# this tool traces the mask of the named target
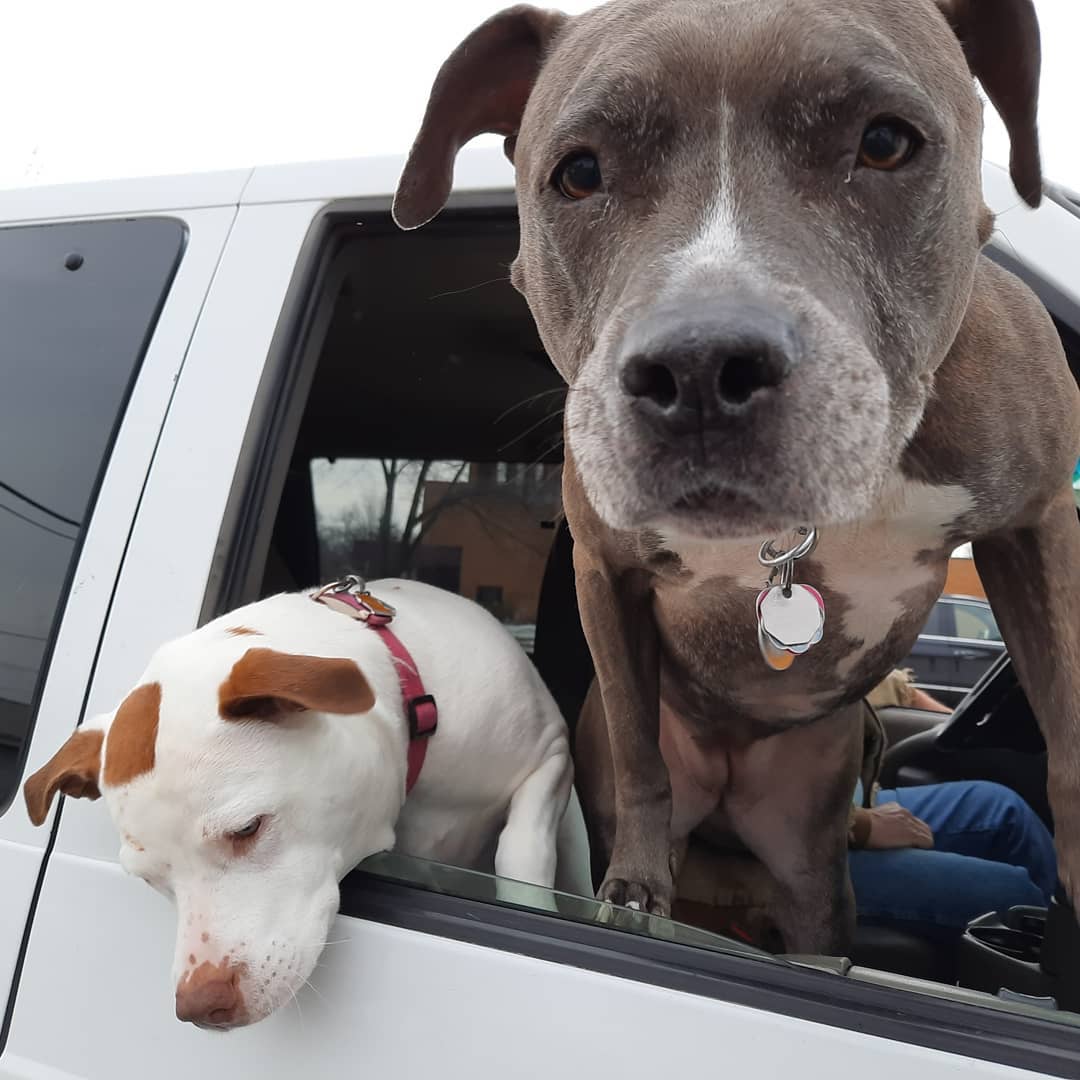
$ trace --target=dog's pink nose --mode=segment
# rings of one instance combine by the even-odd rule
[[[185,976],[179,983],[176,990],[176,1016],[182,1021],[191,1022],[201,1027],[224,1029],[232,1027],[244,1022],[245,1012],[243,998],[239,985],[240,968],[223,962],[214,966],[207,961]]]

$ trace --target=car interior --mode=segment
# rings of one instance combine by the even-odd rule
[[[385,213],[342,212],[327,219],[322,255],[293,319],[299,329],[269,364],[258,406],[268,418],[245,451],[252,463],[234,529],[232,564],[206,618],[261,596],[326,583],[349,571],[367,578],[410,576],[461,592],[495,612],[529,651],[572,728],[593,672],[576,608],[569,534],[559,515],[562,409],[566,388],[548,360],[523,300],[509,283],[508,269],[517,249],[517,223],[512,204],[495,207],[457,206],[417,234],[398,232]],[[950,716],[902,708],[880,710],[888,741],[881,783],[895,787],[961,778],[994,780],[1014,788],[1052,829],[1046,793],[1046,749],[1007,655],[1001,657]],[[994,914],[950,949],[898,931],[860,927],[850,961],[860,967],[997,994],[1004,987],[1035,1002],[1052,997],[1060,1008],[1080,1011],[1080,934],[1063,898],[1050,910]],[[396,856],[372,863],[422,885],[432,881],[431,870],[408,872]],[[1080,334],[1058,323],[1075,374],[1080,372]],[[447,868],[438,889],[478,877]],[[696,938],[724,943],[704,921]],[[583,905],[577,917],[594,917],[596,905]],[[732,948],[745,948],[735,935],[726,938]]]

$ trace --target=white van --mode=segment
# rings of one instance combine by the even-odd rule
[[[510,170],[498,151],[463,153],[451,206],[428,228],[408,235],[393,228],[388,211],[401,160],[377,159],[0,193],[0,925],[1,1077],[29,1080],[224,1077],[722,1077],[874,1078],[1080,1076],[1080,1016],[1045,1001],[960,987],[954,970],[936,980],[903,942],[879,942],[861,959],[772,957],[732,938],[630,913],[604,924],[593,901],[561,902],[560,914],[497,903],[490,877],[380,855],[346,879],[331,945],[297,1004],[250,1028],[219,1036],[176,1021],[169,975],[174,915],[168,903],[119,869],[117,839],[102,802],[56,808],[45,829],[31,827],[18,789],[85,717],[116,704],[158,644],[259,595],[333,579],[342,568],[411,574],[472,596],[499,614],[529,650],[560,618],[556,551],[562,387],[506,274],[518,233]],[[1060,196],[1033,213],[1018,203],[1006,173],[985,167],[987,198],[1001,216],[991,255],[1026,277],[1055,316],[1074,365],[1080,365],[1080,209]],[[1037,749],[1015,772],[1037,804],[1046,769]],[[892,734],[932,742],[941,734],[923,718],[896,716]]]

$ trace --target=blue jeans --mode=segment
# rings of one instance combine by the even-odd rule
[[[897,802],[928,824],[934,835],[935,849],[857,850],[848,854],[859,922],[864,925],[889,925],[927,937],[952,939],[976,916],[1017,905],[1047,906],[1057,881],[1056,862],[1051,834],[1022,798],[1003,785],[982,781],[957,781],[881,792],[878,804]]]

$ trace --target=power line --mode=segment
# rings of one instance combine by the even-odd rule
[[[5,482],[0,481],[0,489],[6,491],[40,511],[64,523],[80,528],[82,523],[65,516],[36,501]]]
[[[0,510],[4,511],[21,520],[31,525],[70,542],[74,542],[75,538],[60,532],[32,519],[1,503],[0,504]]]

